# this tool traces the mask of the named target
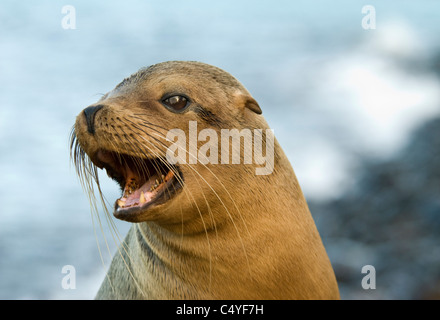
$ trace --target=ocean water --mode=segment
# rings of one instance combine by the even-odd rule
[[[352,175],[360,161],[366,158],[385,158],[400,150],[416,127],[440,113],[440,85],[438,76],[429,67],[431,59],[438,55],[440,27],[438,16],[440,3],[433,1],[369,1],[376,11],[376,28],[367,30],[362,27],[364,2],[348,0],[334,2],[322,1],[280,1],[276,3],[248,1],[225,1],[214,3],[203,1],[122,1],[109,3],[80,1],[3,1],[0,5],[0,175],[0,299],[91,299],[95,295],[115,247],[105,215],[101,215],[101,222],[91,215],[89,204],[70,163],[68,138],[77,114],[122,80],[142,67],[166,60],[198,60],[223,68],[239,79],[258,101],[268,122],[292,163],[307,198],[317,200],[339,197],[352,183]],[[62,267],[73,265],[76,271],[76,289],[64,289]],[[62,8],[67,4],[75,7],[76,29],[64,29]],[[104,176],[101,180],[107,199],[115,199],[119,194],[117,186]],[[129,224],[115,221],[122,236],[128,230]]]

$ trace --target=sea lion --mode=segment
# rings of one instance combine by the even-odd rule
[[[83,110],[77,117],[72,134],[71,151],[78,172],[92,193],[91,177],[95,179],[99,187],[97,168],[106,169],[108,175],[121,186],[123,196],[115,202],[114,217],[133,223],[118,253],[114,256],[106,277],[97,294],[96,299],[339,299],[339,291],[333,270],[292,167],[276,139],[267,139],[269,127],[257,102],[237,79],[219,68],[199,62],[172,61],[157,64],[143,69],[125,79],[96,103]],[[199,131],[208,128],[219,135],[225,129],[250,130],[248,132],[261,133],[262,149],[273,153],[273,169],[265,174],[256,174],[256,169],[261,167],[261,163],[243,163],[246,152],[244,143],[239,145],[241,163],[194,160],[195,153],[207,143],[208,137],[198,137],[195,150],[190,140],[190,125],[196,123]],[[186,161],[171,163],[168,152],[177,140],[170,139],[169,132],[174,129],[187,135]],[[216,148],[213,143],[205,154],[206,158],[234,151],[234,145]],[[256,135],[250,144],[255,147],[257,140]]]

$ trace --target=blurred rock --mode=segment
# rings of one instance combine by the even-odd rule
[[[406,148],[396,156],[386,161],[365,161],[356,174],[357,185],[340,199],[324,203],[310,202],[310,207],[335,270],[343,299],[440,299],[440,117],[427,123],[415,133]],[[366,275],[361,273],[362,266],[372,264],[376,270],[376,289],[364,290],[361,285],[362,278]]]

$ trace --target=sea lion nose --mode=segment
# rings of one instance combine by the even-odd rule
[[[84,109],[83,111],[86,119],[88,131],[89,133],[93,134],[95,133],[94,122],[96,114],[103,106],[104,105],[97,105],[95,106],[90,106]]]

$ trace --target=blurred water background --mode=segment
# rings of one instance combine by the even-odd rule
[[[438,231],[440,226],[440,153],[440,2],[432,0],[408,1],[232,1],[56,1],[2,0],[0,6],[0,241],[0,299],[91,299],[95,295],[115,247],[103,215],[102,224],[91,216],[88,201],[70,164],[68,138],[76,115],[127,76],[144,66],[167,60],[198,60],[223,68],[239,79],[259,102],[265,116],[293,165],[335,269],[343,299],[440,299],[440,252]],[[363,290],[361,268],[366,264],[376,267],[376,290]],[[76,290],[64,290],[61,285],[64,265],[74,265],[76,272]],[[376,11],[376,29],[366,30],[361,26],[363,5],[373,5]],[[76,30],[62,29],[64,5],[72,5],[76,11]],[[120,195],[117,186],[103,176],[104,192],[109,200]],[[129,224],[115,221],[121,234],[125,234]],[[107,237],[109,248],[104,243],[102,233]]]

